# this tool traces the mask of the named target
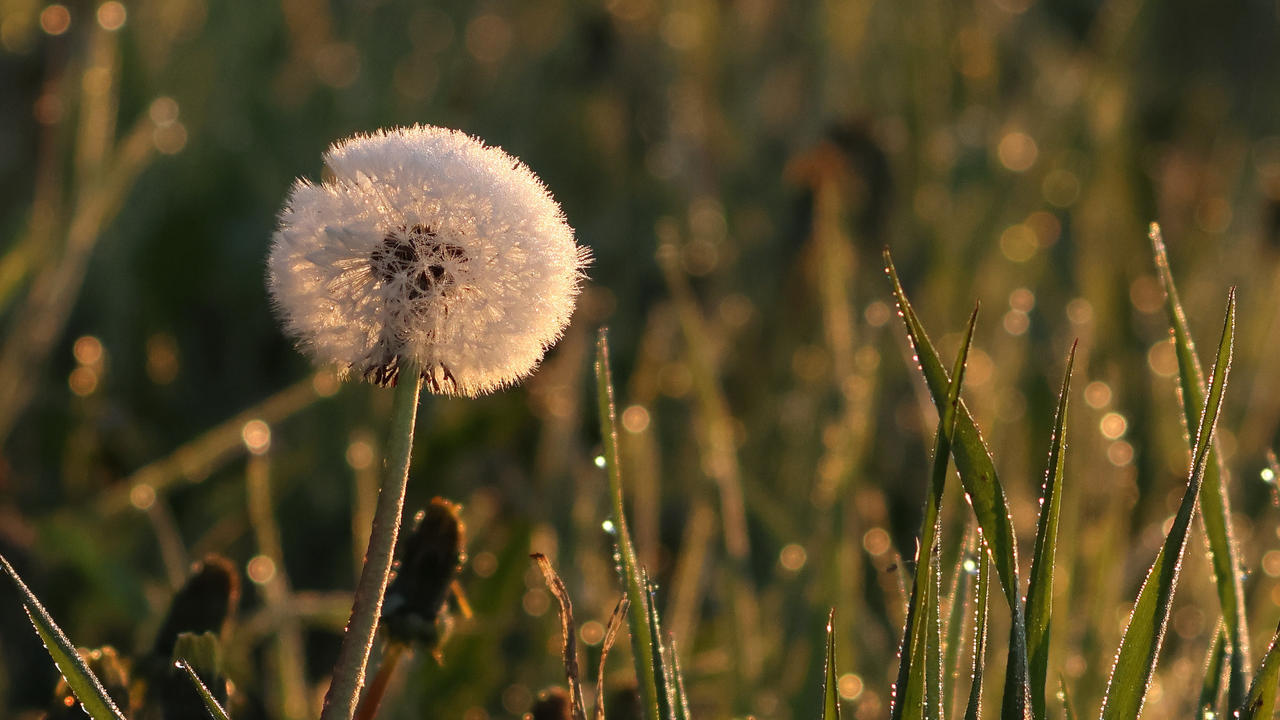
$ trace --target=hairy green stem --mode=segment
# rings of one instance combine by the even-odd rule
[[[392,565],[393,555],[399,530],[407,483],[419,395],[422,384],[419,367],[410,361],[403,367],[393,401],[392,422],[384,464],[386,473],[377,504],[364,566],[357,585],[352,609],[320,720],[352,720],[358,704]]]

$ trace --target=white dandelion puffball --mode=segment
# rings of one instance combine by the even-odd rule
[[[269,258],[268,287],[287,333],[314,359],[383,386],[395,385],[405,361],[415,361],[430,392],[474,397],[513,384],[530,373],[568,325],[590,252],[578,246],[558,204],[532,170],[506,152],[456,130],[418,125],[358,136],[333,144],[323,157],[333,176],[320,184],[297,180],[280,215]]]

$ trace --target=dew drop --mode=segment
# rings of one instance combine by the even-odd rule
[[[594,464],[599,468],[604,469],[606,466],[606,460],[603,455],[599,455],[594,458]]]
[[[611,535],[616,535],[617,530],[615,525],[611,519],[605,519],[602,524],[602,529],[607,533]]]

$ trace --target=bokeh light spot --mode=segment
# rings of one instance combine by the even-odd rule
[[[242,440],[249,451],[257,456],[266,453],[270,446],[271,438],[271,431],[267,423],[259,419],[253,419],[244,424],[241,434]]]
[[[1111,389],[1107,383],[1100,381],[1093,381],[1086,386],[1084,392],[1085,401],[1091,408],[1100,409],[1106,406],[1110,403],[1112,397],[1112,393]]]
[[[640,433],[645,431],[648,427],[650,423],[650,415],[646,408],[640,405],[631,405],[623,411],[621,419],[624,428],[631,433]]]
[[[55,3],[47,6],[41,11],[39,19],[41,29],[50,36],[61,36],[69,30],[71,22],[71,14],[65,5]]]
[[[73,355],[78,363],[85,365],[93,365],[97,364],[102,360],[103,354],[103,346],[99,339],[93,336],[86,335],[77,339],[73,345]]]
[[[1034,256],[1039,247],[1039,242],[1035,232],[1028,226],[1020,223],[1009,227],[1000,236],[1000,248],[1005,257],[1014,262],[1026,262]]]
[[[250,580],[257,584],[264,584],[269,582],[275,577],[276,571],[276,567],[274,561],[270,558],[264,555],[256,555],[247,562],[246,569],[246,573]]]
[[[857,700],[864,690],[864,684],[862,679],[857,674],[851,673],[847,673],[840,676],[837,681],[837,687],[840,697],[847,701]]]
[[[109,31],[115,31],[120,29],[125,24],[127,16],[126,10],[123,4],[114,0],[110,0],[100,5],[97,11],[97,21],[102,28]]]
[[[891,544],[889,535],[883,528],[873,528],[864,534],[863,539],[863,547],[869,553],[875,556],[882,555],[889,551]]]
[[[807,560],[807,554],[803,546],[797,543],[790,543],[783,547],[779,555],[779,563],[785,569],[792,572],[796,572],[803,568]]]
[[[371,468],[374,462],[374,450],[370,442],[362,439],[358,439],[351,442],[348,446],[346,453],[346,460],[349,466],[356,470],[365,470]]]
[[[1174,377],[1178,372],[1178,362],[1174,342],[1170,339],[1154,343],[1149,349],[1147,355],[1147,362],[1151,370],[1156,374],[1162,377]]]
[[[1035,140],[1029,135],[1020,131],[1012,131],[1002,137],[997,148],[997,154],[1002,165],[1007,169],[1014,172],[1024,172],[1032,167],[1036,162],[1039,151]]]
[[[580,637],[583,643],[589,646],[594,646],[598,645],[603,641],[605,633],[605,627],[598,621],[592,620],[584,623],[579,631]]]
[[[136,509],[144,511],[149,510],[154,504],[156,500],[156,493],[154,487],[147,483],[139,483],[130,488],[129,496],[130,502]]]
[[[1127,422],[1123,415],[1117,412],[1109,412],[1102,417],[1099,424],[1099,428],[1103,435],[1109,439],[1115,440],[1124,435],[1127,429]]]

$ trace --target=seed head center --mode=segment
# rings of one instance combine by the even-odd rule
[[[372,271],[376,278],[386,284],[404,282],[408,301],[414,301],[433,296],[444,296],[456,283],[455,270],[468,261],[465,251],[461,246],[439,240],[436,231],[428,226],[414,225],[391,230],[373,251],[371,257]]]

